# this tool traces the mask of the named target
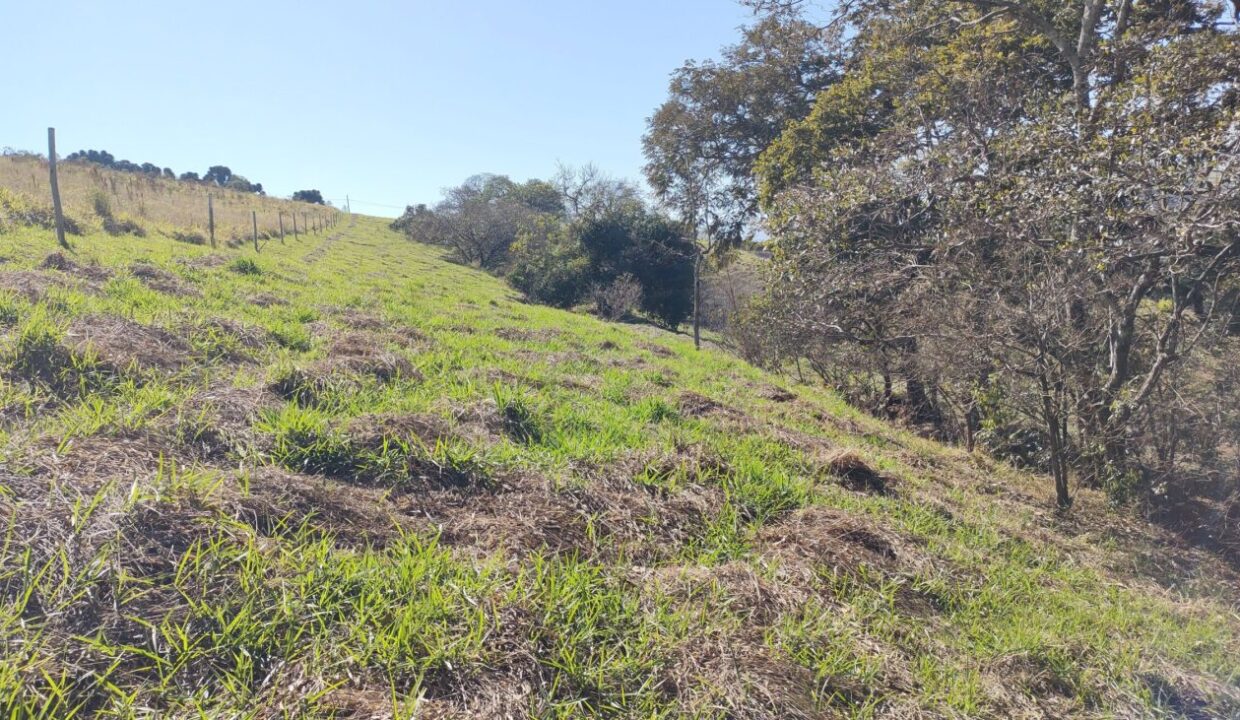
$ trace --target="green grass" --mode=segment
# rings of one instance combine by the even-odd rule
[[[1055,516],[1047,481],[912,436],[854,411],[829,392],[759,371],[716,349],[695,352],[687,337],[526,304],[495,278],[444,261],[439,250],[406,242],[377,219],[357,217],[323,236],[218,251],[156,237],[80,236],[71,261],[108,272],[37,270],[55,244],[48,231],[23,228],[0,238],[0,565],[0,710],[12,717],[367,717],[376,714],[547,717],[1233,717],[1240,712],[1240,628],[1234,572],[1213,558],[1107,507],[1103,497],[1083,488],[1073,517]],[[826,472],[830,455],[851,450],[888,479],[890,494],[848,491]],[[187,291],[161,293],[128,271],[139,260],[173,274]],[[775,385],[791,388],[797,399],[772,400]]]

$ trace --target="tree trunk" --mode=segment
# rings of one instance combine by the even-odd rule
[[[1044,375],[1039,378],[1042,394],[1043,418],[1050,451],[1050,467],[1055,486],[1057,506],[1061,509],[1067,509],[1073,504],[1068,485],[1068,474],[1060,415],[1056,408],[1056,398],[1052,397],[1051,386]]]
[[[695,348],[700,350],[700,316],[701,294],[701,280],[700,276],[702,261],[702,254],[699,252],[695,259],[693,267],[693,315],[692,319],[694,344]]]

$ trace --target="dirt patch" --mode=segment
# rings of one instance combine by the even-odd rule
[[[294,369],[276,380],[268,387],[279,396],[309,406],[317,403],[325,393],[338,389],[356,386],[360,378],[372,378],[382,383],[404,380],[421,381],[422,375],[404,355],[386,350],[383,339],[367,333],[349,333],[335,340],[329,348],[327,357],[306,367]]]
[[[375,314],[354,308],[339,308],[331,307],[322,309],[334,315],[337,321],[350,331],[363,331],[371,333],[373,337],[379,337],[390,343],[403,347],[425,343],[429,340],[422,332],[411,326],[388,321]]]
[[[66,334],[66,346],[77,355],[92,354],[101,370],[117,374],[121,374],[137,370],[177,371],[187,366],[192,350],[188,342],[164,329],[140,324],[117,316],[94,315],[76,319],[70,326]]]
[[[212,528],[214,513],[188,502],[172,503],[153,503],[141,505],[123,518],[118,535],[124,546],[119,553],[129,571],[139,577],[163,576],[175,572],[182,557],[198,543],[209,540],[217,531]]]
[[[461,406],[453,407],[451,411],[454,422],[454,428],[457,435],[468,442],[479,445],[492,445],[507,438],[519,441],[528,435],[514,419],[506,416],[494,399],[487,398]]]
[[[500,368],[476,366],[468,370],[469,377],[479,379],[485,387],[497,384],[511,387],[526,388],[537,390],[546,387],[547,383],[541,380],[517,374]]]
[[[709,566],[671,566],[637,569],[632,579],[636,585],[655,589],[691,606],[713,608],[745,616],[748,622],[759,625],[768,625],[781,617],[802,607],[813,598],[812,583],[790,582],[786,575],[771,579],[761,575],[748,563],[733,561],[721,565]]]
[[[246,298],[248,302],[259,307],[285,306],[288,305],[288,301],[272,293],[266,292],[261,292],[252,294]]]
[[[221,254],[211,254],[195,258],[181,259],[177,261],[192,269],[199,270],[208,270],[221,268],[229,264],[231,257]]]
[[[638,341],[635,346],[645,350],[656,356],[662,358],[668,358],[676,356],[674,352],[663,346],[644,341]]]
[[[713,414],[740,415],[737,411],[719,402],[699,393],[691,391],[683,391],[678,398],[678,410],[683,417],[700,417]]]
[[[43,262],[39,265],[39,269],[49,269],[56,270],[81,279],[90,284],[101,284],[112,278],[113,274],[109,269],[96,265],[82,265],[69,258],[62,253],[56,252],[46,257]]]
[[[811,691],[816,685],[809,670],[779,657],[765,645],[761,636],[741,637],[718,634],[691,637],[679,647],[662,675],[662,684],[688,711],[689,716],[721,714],[725,717],[758,720],[809,720],[824,717],[816,707]]]
[[[34,476],[68,483],[86,492],[93,492],[110,479],[130,481],[151,476],[163,464],[168,467],[187,464],[188,458],[180,457],[160,438],[144,433],[135,432],[116,435],[95,435],[72,438],[65,442],[58,438],[46,438],[31,446],[30,455],[23,463]]]
[[[132,263],[129,268],[130,273],[137,279],[152,290],[166,294],[182,297],[196,297],[201,295],[197,289],[188,285],[176,274],[148,263]]]
[[[759,391],[759,396],[765,399],[780,403],[784,403],[793,401],[797,399],[796,395],[787,389],[774,385],[768,385],[763,387]]]
[[[400,378],[421,380],[421,374],[404,355],[387,350],[389,345],[402,346],[406,344],[403,338],[393,333],[348,332],[334,338],[328,349],[328,357],[320,366],[322,370],[343,370],[374,377],[385,382]]]
[[[561,336],[559,331],[548,328],[536,330],[529,330],[512,327],[501,327],[492,332],[496,337],[513,342],[549,342],[555,340]]]
[[[46,274],[32,271],[5,271],[0,273],[0,289],[8,290],[32,303],[42,300],[50,289],[64,286],[64,283],[57,278]]]
[[[583,516],[589,517],[595,533],[602,541],[602,546],[595,551],[605,557],[626,557],[630,563],[652,565],[672,559],[687,546],[702,539],[710,523],[724,503],[722,490],[689,484],[676,492],[654,492],[623,477],[609,477],[580,488],[572,488],[565,491]]]
[[[207,359],[240,362],[252,360],[254,355],[266,348],[274,339],[270,332],[263,328],[238,322],[223,317],[215,317],[198,324],[187,324],[182,327],[182,332],[194,338],[196,342],[207,347]]]
[[[670,481],[675,482],[687,481],[691,483],[718,478],[727,475],[731,470],[728,464],[718,453],[699,443],[677,445],[673,450],[655,456],[642,459],[626,469],[650,491],[654,491],[660,486]]]
[[[439,491],[425,496],[402,498],[405,513],[423,516],[442,528],[441,541],[450,546],[473,549],[478,557],[498,552],[507,557],[521,558],[535,552],[555,554],[591,554],[586,517],[578,511],[570,499],[555,492],[544,478],[526,477],[518,479],[510,478],[499,493],[484,495],[467,495]]]
[[[882,495],[892,494],[892,481],[872,468],[859,454],[848,450],[840,450],[829,454],[820,460],[822,469],[842,486],[854,491]]]

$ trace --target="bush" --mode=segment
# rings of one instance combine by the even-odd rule
[[[591,283],[592,269],[579,244],[571,237],[563,225],[552,219],[537,222],[534,227],[522,231],[512,249],[512,265],[508,275],[509,282],[532,301],[562,308],[571,308],[584,298]]]
[[[643,288],[631,274],[625,273],[608,284],[595,287],[594,298],[597,312],[601,317],[613,321],[622,319],[630,315],[642,302]]]
[[[105,221],[113,218],[113,213],[111,207],[110,201],[106,194],[100,191],[95,191],[92,196],[92,203],[96,215]]]
[[[631,275],[642,288],[640,309],[668,327],[677,327],[692,311],[693,258],[696,251],[691,241],[685,238],[676,224],[664,216],[642,209],[631,208],[585,221],[578,229],[579,242],[595,270],[597,280],[609,283],[625,274]]]
[[[245,258],[240,258],[235,260],[229,265],[229,269],[239,274],[246,275],[262,275],[262,270],[253,259]]]

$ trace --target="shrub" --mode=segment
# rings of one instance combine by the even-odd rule
[[[568,233],[565,227],[554,219],[539,220],[533,227],[521,231],[512,249],[512,266],[508,275],[508,281],[532,301],[568,309],[581,301],[590,285],[592,269],[579,244]]]
[[[21,316],[21,303],[16,295],[6,290],[0,290],[0,326],[10,326],[16,324]]]
[[[689,315],[692,305],[693,258],[696,252],[691,241],[685,238],[678,225],[662,215],[642,209],[627,209],[587,220],[578,226],[575,233],[599,280],[609,281],[629,273],[641,288],[640,309],[668,327],[676,327]]]
[[[239,274],[246,275],[252,275],[256,276],[262,274],[262,270],[254,260],[247,258],[238,258],[228,266],[230,270]]]
[[[625,273],[606,285],[597,286],[593,294],[597,312],[603,318],[614,321],[622,319],[630,315],[642,302],[643,288],[631,274]]]
[[[100,191],[97,191],[92,194],[92,202],[95,214],[105,221],[113,218],[113,213],[111,207],[110,201],[106,194]]]

